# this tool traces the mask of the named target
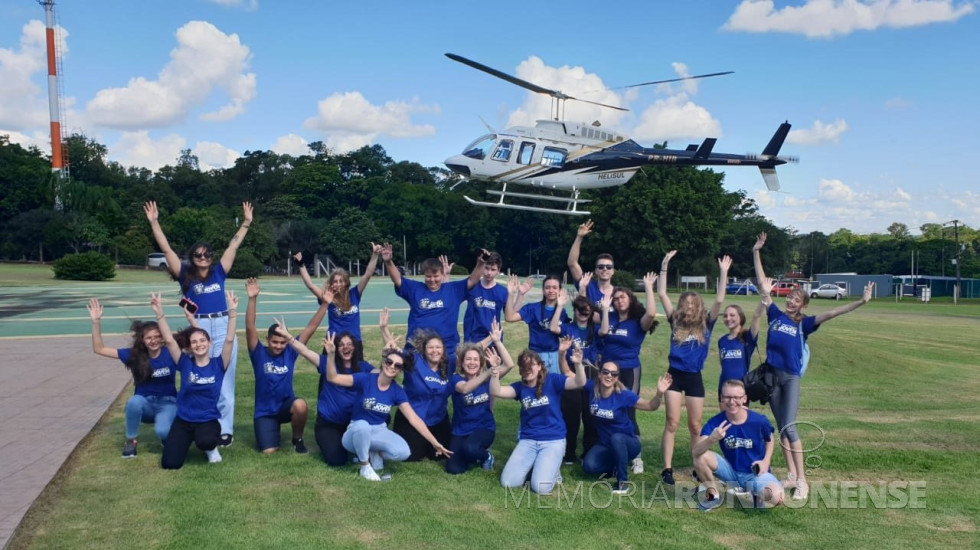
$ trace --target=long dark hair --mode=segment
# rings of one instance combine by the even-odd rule
[[[424,361],[429,362],[425,356],[425,348],[427,343],[434,339],[438,339],[443,345],[444,349],[443,354],[437,365],[429,365],[430,367],[435,366],[440,378],[444,379],[448,379],[448,351],[446,348],[444,339],[439,334],[434,331],[425,329],[419,329],[414,334],[412,340],[412,347],[414,347],[418,356]],[[410,365],[407,361],[404,367],[404,371],[409,372],[413,371],[416,366],[413,360]]]
[[[145,335],[148,331],[155,330],[159,332],[159,326],[157,322],[153,321],[146,322],[135,320],[131,323],[130,330],[133,334],[133,340],[128,359],[123,363],[131,373],[135,383],[140,384],[144,383],[152,376],[153,370],[150,364],[150,359],[149,352],[143,340]]]
[[[640,304],[635,294],[629,289],[625,287],[618,286],[613,288],[613,297],[618,292],[622,292],[627,296],[629,303],[627,315],[628,319],[640,320],[646,314],[646,308]],[[647,333],[653,333],[660,322],[654,319]]]
[[[589,301],[587,297],[583,295],[578,295],[572,302],[573,309],[578,310],[587,308],[589,312],[587,319],[587,335],[586,347],[592,346],[595,334],[594,325],[595,327],[594,316],[595,306]],[[573,323],[575,322],[573,317]]]
[[[203,242],[196,242],[189,250],[188,255],[189,263],[185,269],[185,275],[184,280],[181,284],[181,292],[186,296],[191,287],[208,279],[211,275],[213,270],[214,264],[213,256],[214,252],[210,244]],[[195,267],[193,261],[193,254],[202,248],[204,254],[212,254],[212,261],[203,277],[199,275],[198,271]]]
[[[525,349],[518,357],[518,365],[521,376],[521,382],[524,383],[524,373],[529,370],[534,362],[540,365],[537,379],[535,385],[535,394],[538,399],[542,396],[544,383],[547,377],[547,369],[538,353],[529,349]]]
[[[561,288],[561,278],[557,275],[553,274],[549,274],[543,279],[542,284],[542,298],[540,302],[541,319],[546,322],[551,320],[546,318],[546,298],[543,291],[546,284],[549,280],[554,280],[558,281],[559,285],[559,292]],[[555,307],[558,307],[556,303]]]
[[[354,349],[351,358],[351,364],[349,369],[347,369],[349,373],[361,372],[361,363],[363,360],[363,344],[353,336],[352,332],[344,331],[335,335],[334,340],[335,350],[339,350],[341,340],[346,337],[352,341]],[[338,353],[336,364],[339,373],[341,369],[340,358]],[[323,354],[326,355],[326,350],[324,349]]]

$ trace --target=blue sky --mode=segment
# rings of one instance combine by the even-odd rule
[[[955,220],[980,228],[980,191],[971,161],[978,149],[980,66],[977,61],[980,7],[975,0],[798,0],[794,2],[697,0],[686,2],[619,1],[613,4],[580,1],[491,4],[472,2],[355,2],[244,0],[177,0],[158,2],[57,0],[56,11],[65,34],[63,49],[64,126],[107,144],[111,160],[155,169],[174,162],[181,148],[192,148],[204,167],[226,167],[247,149],[302,154],[308,142],[322,140],[339,152],[379,142],[393,158],[435,167],[485,131],[481,117],[495,129],[549,117],[548,100],[443,57],[449,51],[568,94],[630,108],[627,114],[569,102],[565,118],[578,121],[597,120],[645,145],[666,141],[674,148],[718,136],[717,152],[759,153],[782,120],[795,126],[781,154],[800,156],[800,163],[779,168],[782,192],[767,192],[757,169],[726,170],[725,187],[745,190],[775,224],[802,232],[832,232],[844,226],[859,233],[884,232],[892,222],[903,222],[916,234],[920,225]],[[43,8],[33,0],[0,0],[0,133],[49,151]],[[613,88],[639,82],[728,70],[736,73],[691,84],[640,88],[628,93]]]

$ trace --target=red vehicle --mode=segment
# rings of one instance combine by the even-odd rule
[[[799,286],[799,284],[788,281],[782,281],[774,283],[771,293],[772,296],[778,296],[782,297],[786,296],[793,290],[797,289]]]

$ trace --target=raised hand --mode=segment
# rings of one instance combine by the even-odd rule
[[[279,335],[288,339],[292,337],[291,336],[285,324],[284,315],[281,319],[277,319],[273,318],[273,321],[276,325],[275,331]]]
[[[376,244],[372,242],[371,243],[372,255],[381,255],[383,250],[383,246],[380,244]]]
[[[383,243],[381,251],[381,257],[383,261],[387,262],[392,260],[393,254],[393,249],[391,243]]]
[[[572,346],[573,340],[571,336],[567,335],[559,338],[559,353],[562,354],[566,353]]]
[[[490,330],[489,334],[493,343],[498,343],[502,340],[503,332],[499,322],[495,317],[492,321]]]
[[[303,255],[301,250],[293,255],[293,258],[298,262],[302,263],[303,259]]]
[[[230,290],[226,290],[225,293],[229,311],[233,311],[237,309],[239,302],[238,296],[234,292]]]
[[[729,255],[722,256],[724,257],[718,259],[719,270],[727,273],[730,268],[732,264],[732,259]]]
[[[870,301],[874,287],[874,282],[868,282],[865,287],[862,297],[862,302],[867,303]]]
[[[655,272],[647,272],[643,279],[644,287],[652,289],[657,280],[658,276]]]
[[[158,318],[164,315],[162,301],[162,292],[157,292],[155,293],[151,292],[150,295],[151,298],[150,303],[151,307],[155,314]]]
[[[774,278],[764,277],[761,280],[757,281],[758,285],[758,289],[761,295],[765,296],[771,294],[774,282]]]
[[[668,252],[665,256],[662,262],[662,270],[666,270],[668,266],[671,259],[679,252],[675,249]]]
[[[390,319],[390,311],[388,307],[384,307],[379,316],[379,326],[383,329],[388,327]]]
[[[158,209],[155,201],[149,201],[144,203],[143,208],[147,218],[151,223],[158,221],[159,215]]]
[[[731,427],[731,423],[726,420],[724,420],[712,431],[711,436],[715,441],[720,441],[725,438],[727,433],[727,429]]]
[[[521,294],[527,294],[533,287],[533,279],[529,276],[520,286],[519,290],[520,290]]]
[[[494,347],[488,347],[484,352],[485,358],[487,362],[491,369],[499,368],[502,363],[502,359],[497,352]]]
[[[91,298],[88,303],[87,307],[90,317],[92,321],[99,321],[103,314],[103,309],[99,301],[95,298]]]
[[[669,389],[672,384],[672,377],[670,373],[666,373],[659,377],[657,385],[658,394],[665,394]]]
[[[612,300],[612,294],[604,294],[599,303],[601,309],[600,313],[609,310],[611,306]]]
[[[571,362],[576,365],[581,364],[583,359],[583,351],[580,346],[575,346],[572,352],[571,358]]]
[[[519,292],[520,287],[520,283],[518,278],[516,274],[512,274],[508,277],[507,286],[508,290],[511,294]]]
[[[446,277],[449,277],[454,263],[450,263],[446,255],[440,255],[439,260],[443,267],[443,272]]]
[[[578,289],[579,295],[586,296],[587,294],[587,288],[593,277],[593,272],[589,271],[583,273],[578,285]]]
[[[258,282],[256,278],[252,277],[246,280],[246,293],[249,299],[253,299],[260,294],[260,287]]]
[[[583,238],[591,232],[594,225],[593,221],[589,218],[587,221],[579,225],[577,232],[577,236]]]
[[[762,249],[766,241],[767,237],[767,232],[762,232],[757,235],[757,240],[751,249],[754,251],[758,251]]]
[[[558,308],[563,308],[570,301],[568,293],[565,288],[561,288],[558,295],[557,300]]]
[[[330,286],[329,281],[323,285],[321,292],[321,300],[328,304],[332,304],[334,300],[335,294]]]
[[[336,349],[335,342],[335,333],[327,332],[324,337],[323,342],[323,346],[324,350],[327,355],[331,355],[335,353]]]
[[[245,202],[242,203],[244,218],[243,224],[248,224],[250,225],[253,219],[253,207],[251,202]]]

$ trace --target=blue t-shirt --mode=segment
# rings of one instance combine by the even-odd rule
[[[753,336],[751,331],[744,331],[744,339],[731,338],[729,334],[722,335],[718,341],[718,348],[721,367],[721,372],[719,380],[719,390],[724,382],[731,379],[742,380],[747,373],[751,365],[751,358],[758,345],[758,335]]]
[[[342,386],[329,382],[326,378],[326,367],[327,355],[321,355],[318,369],[320,373],[322,385],[317,402],[317,413],[319,417],[328,422],[345,425],[349,423],[358,395],[358,388]],[[369,373],[373,370],[373,366],[365,361],[361,361],[359,373]],[[342,374],[353,374],[338,367],[338,372]]]
[[[488,289],[482,286],[482,281],[468,291],[467,306],[464,316],[464,342],[479,342],[488,336],[493,319],[499,322],[508,297],[508,291],[505,285],[497,284]]]
[[[380,425],[387,424],[391,410],[408,401],[405,391],[396,382],[392,381],[387,390],[382,391],[378,387],[379,373],[356,373],[352,375],[354,380],[353,386],[356,390],[357,398],[351,417],[351,421],[364,420],[373,425]]]
[[[489,378],[472,391],[466,394],[462,394],[454,390],[458,383],[468,381],[465,377],[455,373],[450,376],[450,386],[452,390],[453,413],[452,422],[452,436],[463,436],[468,435],[480,429],[495,431],[495,421],[491,406],[491,397],[489,391]]]
[[[607,447],[611,447],[611,439],[614,434],[634,435],[634,423],[630,418],[628,414],[638,401],[640,396],[626,389],[619,392],[613,391],[609,397],[596,397],[595,390],[595,383],[592,379],[586,382],[585,391],[589,398],[589,412],[592,416],[600,444]]]
[[[361,296],[356,285],[348,290],[348,295],[350,306],[346,311],[342,311],[336,306],[336,302],[332,303],[328,306],[328,330],[335,334],[339,334],[345,331],[351,333],[356,340],[361,341],[362,337],[360,327],[360,314],[359,305]]]
[[[205,314],[223,312],[227,310],[225,295],[225,281],[227,276],[220,262],[213,262],[210,274],[206,280],[191,285],[184,296],[198,305],[198,314]],[[178,281],[182,286],[187,277],[188,264],[182,263],[178,279]]]
[[[764,459],[766,451],[766,443],[771,440],[774,428],[766,416],[751,410],[747,410],[748,416],[745,422],[739,425],[732,424],[727,430],[725,438],[718,443],[725,458],[736,472],[743,473],[752,473],[752,462]],[[701,436],[707,436],[727,418],[725,413],[721,412],[706,422],[701,431]]]
[[[438,290],[433,292],[423,283],[403,277],[400,286],[395,293],[407,302],[410,308],[407,331],[410,338],[419,329],[432,329],[443,338],[447,354],[453,355],[459,342],[458,325],[460,307],[466,300],[468,283],[466,279],[444,283]]]
[[[521,380],[510,384],[516,394],[515,399],[521,404],[520,421],[520,435],[521,439],[540,441],[550,441],[566,438],[566,426],[560,409],[560,397],[565,390],[566,376],[556,373],[547,373],[540,398],[536,396],[536,387],[528,387]]]
[[[802,329],[803,341],[807,340],[809,335],[816,331],[819,327],[814,316],[804,316],[800,323],[796,323],[776,306],[775,303],[771,303],[767,310],[768,324],[769,322],[767,341],[767,362],[774,367],[801,376],[802,366],[802,345],[799,330]]]
[[[156,358],[150,358],[149,362],[152,373],[151,377],[141,383],[135,385],[134,394],[146,397],[172,397],[177,395],[176,384],[176,366],[171,355],[165,347]],[[124,364],[131,354],[131,348],[118,348],[117,352],[119,360]]]
[[[673,322],[671,322],[672,333],[670,337],[670,349],[668,359],[669,367],[686,372],[698,373],[703,369],[710,345],[711,333],[717,319],[708,320],[706,329],[703,334],[704,342],[700,344],[694,334],[690,334],[683,343],[677,344],[673,334]]]
[[[295,399],[293,386],[294,368],[299,354],[288,344],[279,356],[271,356],[267,347],[259,342],[249,355],[255,377],[254,418],[276,416],[285,402]]]
[[[447,401],[452,391],[448,379],[441,378],[439,372],[431,369],[428,363],[421,354],[416,353],[414,357],[414,366],[410,371],[406,370],[403,375],[404,390],[412,407],[427,426],[434,426],[447,417]]]
[[[594,327],[591,336],[591,343],[588,327],[579,327],[576,322],[573,320],[561,324],[561,337],[568,336],[572,338],[573,345],[566,353],[566,359],[570,367],[572,366],[571,358],[576,345],[583,351],[583,362],[590,363],[596,365],[598,360],[599,344],[598,327]]]
[[[547,306],[543,308],[540,302],[525,304],[519,311],[522,320],[529,326],[529,349],[538,352],[550,352],[557,351],[559,347],[558,336],[551,332],[549,328],[551,320],[555,314],[555,306]],[[562,309],[560,319],[562,323],[571,321],[566,312]]]
[[[177,416],[187,422],[201,423],[219,419],[218,401],[225,372],[224,366],[221,356],[211,357],[209,363],[203,367],[196,367],[193,356],[182,354],[177,364],[181,377],[181,383],[177,398]]]
[[[642,327],[640,318],[630,318],[620,321],[616,312],[610,312],[609,331],[603,338],[603,345],[602,362],[610,361],[615,363],[623,370],[636,368],[640,366],[640,353],[642,344],[647,334]]]

